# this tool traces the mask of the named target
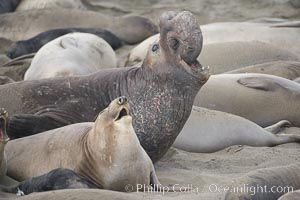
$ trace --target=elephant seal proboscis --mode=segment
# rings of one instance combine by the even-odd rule
[[[300,85],[293,81],[283,78],[271,75],[251,73],[246,74],[225,74],[213,75],[199,92],[194,101],[194,105],[210,109],[217,110],[241,116],[254,122],[263,127],[269,126],[282,120],[289,120],[293,126],[300,126]]]
[[[212,153],[234,145],[263,146],[273,146],[286,143],[295,142],[300,142],[300,135],[294,134],[281,134],[281,128],[291,125],[288,121],[284,120],[264,129],[252,122],[241,117],[227,113],[198,107],[194,106],[190,116],[183,128],[181,132],[176,139],[173,146],[179,149],[191,152],[202,153]]]
[[[84,75],[90,74],[106,68],[115,68],[117,64],[117,61],[115,53],[109,44],[104,40],[92,34],[86,33],[69,33],[69,34],[59,37],[43,46],[36,54],[32,60],[31,64],[24,76],[24,80],[33,80],[54,77],[61,76]]]
[[[7,143],[9,140],[9,138],[6,132],[7,120],[8,115],[6,111],[2,107],[0,110],[0,179],[1,179],[6,175],[7,167],[7,163],[5,151],[5,147]]]
[[[46,174],[26,180],[21,182],[15,186],[11,187],[6,187],[0,186],[0,191],[4,192],[17,194],[21,196],[31,194],[29,193],[38,192],[51,191],[55,190],[66,189],[91,188],[97,188],[95,184],[94,184],[88,179],[84,177],[79,175],[70,169],[59,168],[53,170]]]
[[[28,137],[13,140],[7,144],[6,148],[7,152],[8,170],[8,175],[13,178],[20,181],[44,174],[54,169],[61,168],[65,168],[70,169],[92,181],[98,188],[109,189],[119,191],[126,191],[128,183],[132,186],[133,191],[138,191],[140,185],[147,187],[159,188],[161,186],[155,173],[153,164],[150,158],[140,144],[132,125],[132,120],[130,107],[126,97],[119,97],[110,103],[109,107],[101,112],[94,123],[90,122],[74,124],[45,132]]]
[[[247,200],[245,199],[258,200],[276,200],[285,193],[300,189],[300,163],[297,163],[289,165],[271,168],[261,169],[251,172],[236,180],[229,184],[231,185],[230,190],[226,193],[225,200],[233,200],[240,199]]]
[[[137,16],[111,17],[100,13],[89,11],[84,11],[69,9],[64,9],[56,8],[54,9],[42,9],[25,11],[21,11],[13,13],[8,13],[1,15],[0,22],[1,25],[0,30],[0,36],[14,41],[25,40],[45,31],[53,29],[78,27],[76,28],[101,28],[109,30],[124,42],[130,44],[134,44],[140,42],[154,34],[158,33],[158,28],[154,23],[145,17]]]
[[[11,58],[11,59],[25,55],[37,52],[39,49],[47,43],[61,36],[65,35],[69,33],[79,32],[84,33],[88,33],[96,35],[99,37],[103,38],[106,42],[108,42],[113,49],[116,49],[122,46],[122,42],[119,38],[109,31],[104,29],[98,28],[63,28],[61,29],[55,29],[46,31],[39,34],[27,40],[18,41],[12,44],[10,48],[7,52],[7,56]]]
[[[202,43],[201,31],[195,18],[190,12],[184,11],[179,13],[169,12],[162,14],[160,21],[161,40],[150,47],[148,54],[141,66],[128,68],[106,69],[90,75],[47,79],[34,81],[27,81],[0,86],[0,94],[5,93],[5,98],[0,98],[0,103],[11,115],[9,123],[8,134],[11,138],[23,137],[73,123],[93,121],[98,113],[109,105],[111,101],[119,96],[129,96],[132,110],[134,128],[140,140],[141,144],[153,161],[156,161],[163,156],[172,144],[190,115],[194,99],[201,87],[209,78],[208,68],[202,67],[196,59],[201,51]]]

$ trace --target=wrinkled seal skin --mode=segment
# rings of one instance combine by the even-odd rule
[[[197,60],[202,44],[202,35],[199,26],[191,12],[184,11],[177,14],[173,12],[165,13],[160,20],[161,40],[150,47],[147,56],[141,66],[103,70],[87,76],[83,76],[63,78],[57,78],[35,81],[28,81],[0,86],[0,95],[7,97],[0,99],[0,105],[4,106],[11,114],[8,133],[11,138],[22,137],[73,123],[88,121],[93,121],[96,115],[102,110],[107,107],[112,100],[120,96],[128,96],[132,109],[134,129],[142,145],[152,160],[156,161],[163,156],[172,144],[182,128],[190,114],[195,96],[209,77],[207,68],[203,68]]]
[[[1,0],[0,3],[0,14],[10,12],[16,11],[15,10],[19,4],[21,0]]]
[[[99,28],[66,28],[62,29],[55,29],[43,32],[27,40],[20,41],[14,42],[7,53],[7,56],[11,58],[11,59],[24,55],[37,52],[41,47],[50,41],[54,40],[54,39],[67,34],[70,33],[76,32],[89,33],[96,35],[102,38],[111,45],[111,46],[114,50],[122,46],[122,42],[119,38],[109,31]]]
[[[296,163],[290,165],[270,168],[262,169],[251,172],[240,178],[234,181],[230,184],[234,187],[240,187],[239,192],[232,192],[228,191],[225,196],[225,200],[249,200],[247,199],[256,200],[276,200],[285,193],[295,190],[300,189],[300,163]],[[249,189],[245,189],[241,193],[241,187],[244,187]],[[267,189],[261,189],[256,187],[262,187]],[[278,186],[278,191],[276,190]],[[251,186],[252,188],[250,192]]]
[[[88,179],[74,172],[73,170],[61,168],[58,168],[53,170],[46,174],[36,177],[20,182],[17,186],[11,187],[4,187],[0,188],[0,190],[4,192],[13,193],[17,194],[20,190],[21,191],[26,195],[35,192],[40,192],[56,190],[65,189],[89,188],[97,188],[95,184],[94,184]]]

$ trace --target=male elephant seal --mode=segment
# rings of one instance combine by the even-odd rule
[[[6,145],[9,140],[9,138],[7,134],[6,133],[7,117],[8,117],[7,113],[4,109],[0,109],[0,181],[6,175],[7,167],[6,155],[4,150]]]
[[[291,122],[293,126],[300,126],[300,85],[294,81],[271,75],[250,73],[248,74],[227,74],[213,75],[200,91],[194,101],[194,105],[220,111],[234,114],[250,120],[263,127],[268,126],[282,120],[287,120]]]
[[[284,194],[295,190],[300,189],[300,163],[296,163],[290,165],[278,167],[269,168],[258,170],[251,172],[231,183],[229,183],[229,189],[225,197],[225,200],[237,200],[235,199],[244,200],[249,200],[247,199],[256,200],[276,200]]]
[[[1,187],[0,185],[0,191],[11,193],[13,193],[23,195],[27,195],[34,192],[40,192],[56,190],[63,189],[67,189],[90,188],[97,188],[95,184],[94,184],[88,179],[84,177],[79,175],[70,169],[59,168],[53,170],[46,174],[26,180],[21,182],[15,186],[11,187]]]
[[[299,200],[300,198],[300,190],[296,190],[298,191],[293,191],[286,194],[280,197],[278,200]]]
[[[24,11],[3,14],[0,19],[0,37],[8,38],[15,41],[28,39],[42,32],[53,29],[78,27],[76,28],[101,28],[109,30],[124,42],[130,44],[134,44],[140,42],[158,32],[158,28],[153,22],[146,18],[138,16],[110,17],[106,15],[90,11],[84,11],[68,9],[60,9],[57,8],[53,9],[44,9]]]
[[[27,40],[19,41],[16,42],[12,44],[10,48],[7,52],[7,56],[11,58],[12,59],[20,56],[29,54],[37,52],[42,46],[54,39],[67,34],[75,32],[90,33],[102,38],[107,42],[108,42],[113,49],[116,49],[122,46],[122,41],[112,33],[111,32],[104,29],[98,28],[64,28],[62,29],[55,29],[43,32]]]
[[[24,80],[33,80],[61,76],[84,75],[90,74],[105,68],[115,68],[117,64],[117,61],[115,53],[109,44],[102,39],[92,34],[86,33],[71,33],[60,37],[48,43],[37,52],[24,76]]]
[[[230,74],[249,73],[259,73],[273,75],[277,76],[291,80],[293,80],[300,76],[300,62],[290,61],[276,61],[272,62],[269,62],[261,64],[253,65],[249,66],[239,69],[227,72],[225,73]]]
[[[197,59],[202,47],[202,38],[201,31],[195,18],[190,12],[185,11],[177,14],[170,12],[164,13],[160,19],[161,38],[159,42],[152,45],[142,65],[129,68],[106,69],[87,76],[79,76],[48,79],[33,81],[27,81],[0,86],[0,95],[4,97],[0,99],[0,105],[6,108],[11,115],[8,130],[8,134],[11,138],[22,137],[69,124],[79,122],[92,121],[99,112],[108,106],[113,99],[119,96],[128,96],[133,110],[134,127],[142,145],[151,158],[156,161],[163,156],[172,144],[190,115],[194,99],[203,84],[207,81],[209,76],[207,68],[201,66]]]
[[[10,12],[16,11],[15,10],[19,4],[21,0],[1,0],[0,3],[0,14]]]
[[[70,169],[83,176],[89,179],[99,188],[121,191],[126,191],[126,185],[132,185],[134,192],[141,185],[158,187],[159,183],[151,160],[140,144],[132,125],[132,118],[130,114],[130,108],[126,97],[119,97],[110,103],[108,108],[101,112],[94,123],[90,122],[74,124],[28,137],[13,140],[7,144],[8,175],[17,180],[23,180],[44,174],[56,168],[65,168]]]
[[[185,151],[201,153],[209,153],[217,151],[233,145],[263,146],[273,146],[286,143],[295,142],[300,142],[300,135],[284,134],[279,134],[282,126],[290,125],[288,121],[281,121],[276,124],[264,129],[252,122],[244,118],[227,113],[198,107],[194,106],[190,116],[183,128],[181,132],[176,139],[173,145],[175,147]]]

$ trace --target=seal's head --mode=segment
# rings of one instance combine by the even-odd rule
[[[99,130],[104,133],[109,132],[122,130],[121,132],[128,129],[128,127],[131,131],[132,123],[132,118],[130,112],[130,107],[128,101],[126,97],[122,96],[123,97],[119,97],[111,102],[109,106],[98,115],[96,122],[96,126],[98,126]]]
[[[157,66],[158,60],[160,60],[159,67],[163,63],[168,66],[179,66],[180,69],[185,71],[198,79],[203,83],[207,81],[209,77],[209,71],[208,67],[202,67],[197,58],[201,52],[203,40],[202,33],[199,25],[192,13],[185,11],[177,13],[169,11],[163,14],[160,18],[160,41],[151,45],[146,58],[144,62],[148,65],[153,69]],[[159,55],[159,59],[157,59],[157,55]]]
[[[4,146],[9,140],[9,138],[6,132],[7,126],[7,124],[8,114],[6,110],[2,108],[0,108],[0,146]]]

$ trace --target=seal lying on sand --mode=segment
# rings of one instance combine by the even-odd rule
[[[7,166],[6,155],[4,150],[6,145],[9,140],[9,139],[6,133],[7,117],[8,117],[7,113],[4,109],[0,109],[0,179],[4,178],[5,174],[6,176]]]
[[[285,193],[295,190],[300,189],[300,163],[296,163],[294,164],[285,166],[263,169],[254,171],[249,173],[228,185],[230,190],[226,193],[225,200],[247,199],[256,200],[276,200]]]
[[[23,11],[12,13],[3,14],[0,19],[0,37],[8,38],[15,41],[28,39],[38,34],[48,30],[62,28],[70,28],[74,27],[81,28],[102,28],[110,31],[123,41],[129,44],[134,44],[140,42],[154,34],[158,33],[158,28],[153,22],[146,18],[139,16],[111,17],[96,12],[67,9],[60,9],[57,8],[53,9],[46,9]]]
[[[0,98],[0,105],[6,108],[11,115],[9,124],[8,135],[13,138],[26,136],[74,123],[92,121],[99,112],[108,106],[111,101],[117,97],[122,95],[130,97],[135,131],[139,138],[142,145],[151,158],[156,161],[165,154],[179,133],[189,116],[191,111],[194,99],[201,87],[208,79],[208,69],[201,66],[197,59],[202,47],[202,40],[201,31],[195,18],[190,12],[185,11],[177,14],[169,12],[162,15],[160,20],[161,40],[150,47],[148,54],[141,66],[128,68],[106,69],[87,76],[67,77],[33,81],[27,81],[0,86],[0,93],[4,98]]]
[[[273,75],[277,76],[291,80],[293,80],[300,76],[300,62],[288,61],[273,61],[275,62],[271,62],[260,64],[250,66],[235,70],[227,72],[227,74],[231,74],[248,73],[259,73]]]
[[[160,187],[153,165],[150,158],[141,146],[132,126],[132,119],[130,115],[130,108],[128,103],[126,97],[120,97],[111,102],[108,108],[101,112],[94,123],[89,122],[74,124],[45,132],[36,135],[15,140],[13,140],[7,144],[8,175],[17,180],[23,180],[44,174],[56,168],[68,168],[89,179],[99,188],[121,191],[125,191],[128,184],[132,185],[135,192],[139,186],[137,185],[148,186],[153,185],[154,188]]]
[[[220,111],[234,114],[250,120],[263,127],[271,125],[281,120],[289,120],[293,126],[300,126],[300,85],[293,81],[279,77],[270,75],[250,73],[248,74],[227,74],[213,75],[200,91],[195,100],[194,105]]]
[[[98,28],[65,28],[61,29],[55,29],[43,32],[27,40],[19,41],[16,42],[12,44],[8,52],[7,51],[7,56],[11,58],[12,59],[20,56],[37,52],[42,46],[54,39],[67,34],[75,32],[90,33],[102,38],[107,42],[110,44],[113,49],[116,49],[122,46],[122,41],[112,33],[111,32],[104,29]]]
[[[201,153],[209,153],[217,151],[233,145],[263,146],[272,146],[292,142],[300,142],[300,135],[284,134],[280,134],[280,129],[284,126],[290,125],[288,121],[281,121],[276,124],[264,129],[252,122],[241,117],[219,111],[211,110],[194,106],[190,116],[183,128],[181,132],[176,139],[173,145],[175,147],[185,151]]]
[[[39,50],[34,57],[29,68],[25,73],[24,80],[33,80],[54,77],[61,76],[84,75],[90,74],[105,68],[112,68],[116,67],[117,61],[115,53],[109,44],[102,39],[92,34],[86,33],[71,33],[60,37],[48,43]]]
[[[58,168],[53,170],[46,174],[23,181],[17,185],[13,187],[1,187],[0,185],[0,191],[17,194],[18,193],[22,195],[26,195],[35,192],[39,192],[55,190],[64,189],[90,188],[97,188],[90,180],[84,177],[77,174],[73,171],[69,169]]]

